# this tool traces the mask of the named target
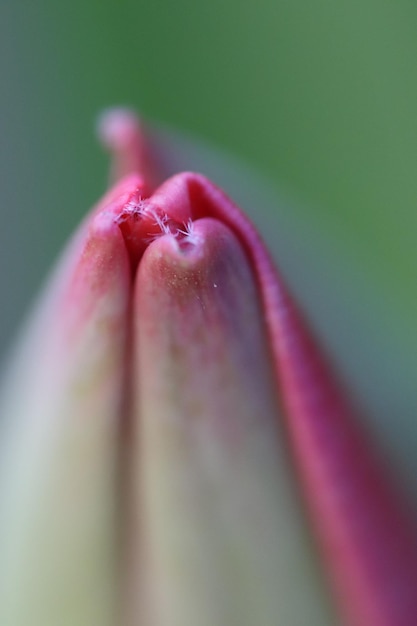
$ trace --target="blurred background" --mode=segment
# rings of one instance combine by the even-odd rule
[[[93,131],[95,116],[104,107],[115,104],[131,104],[152,121],[173,127],[240,158],[277,188],[282,204],[267,201],[270,220],[276,224],[276,242],[281,237],[284,270],[296,280],[293,289],[305,303],[314,323],[350,377],[362,404],[369,404],[372,423],[380,430],[389,454],[393,454],[409,475],[417,475],[416,435],[417,309],[416,284],[417,262],[417,123],[416,37],[417,5],[411,0],[279,0],[142,1],[74,0],[70,3],[0,0],[1,81],[0,122],[0,168],[2,225],[0,231],[0,281],[1,293],[0,344],[2,354],[58,251],[87,208],[99,198],[106,184],[107,158],[98,148]],[[268,232],[273,246],[274,233]]]

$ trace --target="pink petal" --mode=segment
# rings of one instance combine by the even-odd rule
[[[127,556],[131,561],[129,601],[131,623],[178,626],[223,624],[243,625],[285,623],[318,625],[333,624],[320,583],[320,578],[312,561],[300,511],[288,477],[278,418],[278,398],[261,306],[253,273],[241,244],[229,228],[214,218],[194,220],[183,237],[168,234],[155,239],[145,252],[138,269],[134,300],[134,329],[133,428],[130,471],[131,491],[129,514],[131,522]],[[172,214],[169,202],[176,195],[167,182],[164,208]],[[177,208],[186,207],[186,198]]]
[[[114,625],[117,602],[117,565],[116,558],[117,532],[115,520],[118,501],[115,490],[120,432],[126,377],[126,348],[128,337],[128,309],[131,277],[124,241],[112,218],[102,214],[93,219],[78,235],[55,277],[55,283],[27,331],[19,354],[5,386],[1,409],[2,425],[0,468],[0,624],[14,626],[18,624],[77,626]]]

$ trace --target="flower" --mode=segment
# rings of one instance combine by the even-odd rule
[[[112,176],[116,183],[85,220],[66,251],[27,330],[3,388],[2,412],[4,419],[0,475],[0,623],[7,626],[106,625],[172,626],[333,624],[340,619],[355,626],[412,626],[417,612],[417,549],[414,523],[375,448],[361,428],[355,409],[314,339],[252,224],[224,193],[203,175],[188,172],[177,174],[160,185],[139,120],[129,111],[113,110],[100,119],[100,137],[114,154]]]

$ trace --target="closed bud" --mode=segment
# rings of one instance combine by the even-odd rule
[[[177,174],[156,187],[161,177],[144,139],[143,129],[131,112],[120,109],[106,113],[98,126],[103,142],[114,154],[112,174],[117,183],[81,225],[58,266],[30,322],[3,385],[0,472],[0,623],[5,626],[207,626],[288,625],[413,626],[417,612],[417,549],[415,524],[376,449],[360,426],[354,406],[313,337],[254,227],[232,201],[205,176],[188,172]]]

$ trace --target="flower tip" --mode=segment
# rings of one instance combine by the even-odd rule
[[[139,174],[143,180],[148,195],[151,193],[160,180],[159,167],[157,162],[140,117],[131,108],[119,106],[104,110],[98,118],[96,125],[96,134],[102,146],[110,153],[112,158],[110,180],[112,184],[133,173]]]
[[[138,117],[134,111],[126,107],[112,107],[103,111],[99,116],[97,121],[96,130],[98,138],[102,145],[113,153],[124,150],[133,143],[137,142],[141,134],[140,122]]]

